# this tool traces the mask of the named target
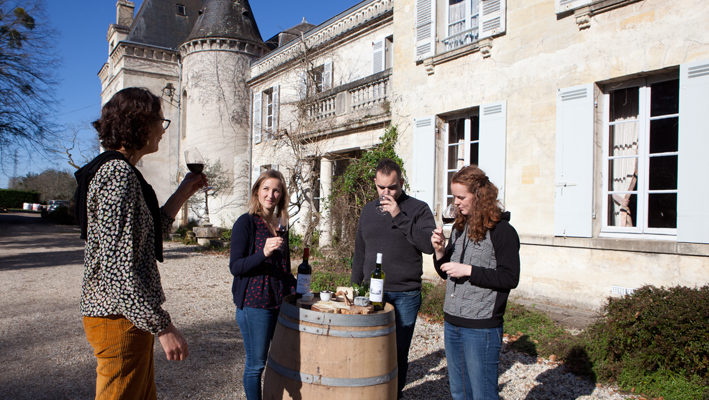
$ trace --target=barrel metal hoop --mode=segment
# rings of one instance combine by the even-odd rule
[[[296,323],[280,316],[279,316],[278,320],[281,325],[294,330],[311,334],[338,337],[363,338],[368,338],[384,336],[388,335],[395,331],[395,325],[391,325],[387,327],[383,327],[382,329],[363,331],[355,331],[331,329],[328,327],[317,327]]]
[[[307,374],[292,370],[275,362],[269,354],[267,366],[280,375],[288,379],[298,382],[336,387],[361,387],[372,386],[389,382],[397,376],[398,372],[398,368],[394,368],[390,373],[378,376],[362,378],[332,378]]]
[[[321,325],[335,325],[351,327],[363,327],[384,325],[388,325],[394,322],[394,313],[392,312],[362,315],[336,314],[332,313],[326,313],[304,309],[288,303],[284,302],[281,307],[281,313],[293,319]]]

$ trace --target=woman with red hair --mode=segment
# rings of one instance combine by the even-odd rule
[[[452,399],[498,399],[497,373],[503,330],[503,318],[509,292],[518,285],[520,268],[519,253],[520,243],[516,231],[509,223],[510,213],[503,211],[497,199],[498,189],[477,166],[466,166],[452,177],[451,190],[457,213],[449,242],[445,247],[445,238],[441,227],[434,229],[431,240],[434,248],[434,265],[439,275],[446,280],[446,294],[444,304],[444,339]]]

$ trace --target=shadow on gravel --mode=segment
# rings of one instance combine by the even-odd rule
[[[84,249],[78,250],[57,251],[47,252],[41,252],[29,253],[4,257],[0,257],[0,271],[5,271],[32,268],[61,266],[69,264],[83,264],[84,258]]]
[[[595,385],[591,382],[580,377],[575,377],[576,381],[574,385],[559,385],[559,382],[567,381],[569,372],[562,366],[557,367],[546,371],[540,374],[536,378],[538,384],[533,388],[529,392],[524,400],[544,400],[548,399],[563,400],[573,400],[579,397],[589,395],[593,393],[595,389]]]
[[[409,367],[407,377],[407,382],[414,382],[427,376],[436,376],[436,379],[426,381],[415,386],[409,386],[402,392],[404,399],[425,399],[429,400],[440,399],[450,399],[450,394],[447,367],[438,367],[441,359],[445,358],[445,350],[439,350],[409,363]]]
[[[158,399],[201,399],[210,400],[243,398],[242,380],[244,356],[240,333],[234,321],[219,321],[200,325],[180,327],[189,344],[190,354],[187,360],[180,362],[167,361],[157,339],[155,343],[155,373]],[[35,359],[25,364],[22,372],[9,378],[5,376],[0,377],[0,398],[17,400],[30,399],[89,399],[95,396],[96,363],[91,350],[82,332],[72,341],[77,343],[72,351],[79,352],[75,360],[57,360],[50,355],[43,359]],[[41,352],[46,351],[40,343],[34,343],[27,351]],[[81,325],[80,319],[73,322]],[[15,357],[25,357],[18,353]]]

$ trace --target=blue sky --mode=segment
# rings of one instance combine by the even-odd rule
[[[85,141],[95,136],[88,124],[99,116],[100,108],[100,83],[97,73],[108,57],[106,35],[109,24],[115,23],[116,13],[115,0],[72,0],[68,1],[46,0],[49,22],[58,35],[54,41],[57,53],[61,61],[57,74],[59,85],[56,92],[57,102],[55,121],[63,125],[72,127],[64,132],[79,131],[79,138]],[[251,0],[250,4],[263,38],[267,39],[285,29],[300,23],[304,16],[309,23],[317,25],[359,3],[359,0]],[[17,174],[23,176],[30,172],[35,173],[51,168],[73,172],[73,168],[63,159],[46,159],[34,154],[26,155],[18,153]],[[5,170],[0,170],[0,188],[7,188],[9,176],[13,173],[13,163],[8,163]],[[135,0],[136,13],[143,0]]]

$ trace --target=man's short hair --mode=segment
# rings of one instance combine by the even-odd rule
[[[376,168],[375,173],[380,172],[385,175],[389,175],[393,172],[397,172],[397,177],[401,180],[402,176],[401,169],[399,165],[393,160],[388,158],[385,158],[380,160]]]

